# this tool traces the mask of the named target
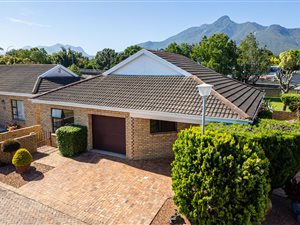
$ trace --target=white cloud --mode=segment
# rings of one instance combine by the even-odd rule
[[[33,22],[19,19],[10,17],[11,18],[8,18],[9,21],[13,23],[17,23],[22,24],[28,26],[40,27],[44,28],[51,27],[48,25],[46,25]]]

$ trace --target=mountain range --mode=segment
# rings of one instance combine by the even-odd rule
[[[65,45],[59,43],[49,46],[36,46],[34,47],[40,48],[44,48],[48,54],[53,54],[51,53],[59,52],[61,49],[63,47],[67,49],[69,48],[74,51],[79,52],[81,52],[83,56],[87,57],[91,57],[90,55],[86,53],[82,47],[78,46],[77,47],[70,45],[67,44]],[[29,49],[33,47],[31,46],[26,46],[22,48],[25,49]]]
[[[251,32],[255,35],[261,46],[267,46],[273,53],[278,54],[281,52],[291,49],[300,49],[300,28],[296,28],[290,29],[277,25],[264,26],[254,22],[237,23],[233,21],[227,16],[223,16],[211,24],[204,24],[200,26],[196,27],[192,27],[185,30],[162,41],[148,41],[143,43],[137,44],[144,48],[153,50],[162,49],[166,48],[170,43],[175,42],[178,44],[185,43],[193,44],[197,43],[205,36],[209,37],[216,33],[224,33],[228,35],[231,39],[236,41],[238,45],[242,39]]]

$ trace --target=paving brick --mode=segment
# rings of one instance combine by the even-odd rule
[[[169,160],[138,160],[134,161],[105,156],[92,152],[87,152],[73,159],[65,158],[57,164],[55,164],[56,168],[46,173],[44,179],[34,182],[30,182],[23,186],[18,190],[20,194],[24,195],[65,214],[89,224],[150,224],[152,220],[166,199],[172,196],[171,185]],[[61,156],[56,153],[53,153],[42,159],[44,163],[50,162],[52,164]]]
[[[45,205],[33,200],[6,189],[0,186],[0,225],[8,225],[17,224],[24,225],[45,224],[49,225],[54,224],[69,224],[80,225],[85,223],[77,219],[71,217],[63,213],[53,209]]]

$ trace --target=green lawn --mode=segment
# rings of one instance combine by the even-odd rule
[[[278,97],[279,98],[274,97],[276,98],[272,97],[265,97],[266,100],[270,100],[271,102],[271,104],[273,108],[273,110],[278,111],[282,111],[283,105],[283,104],[280,98]],[[290,112],[289,108],[287,107],[286,111],[289,112]]]

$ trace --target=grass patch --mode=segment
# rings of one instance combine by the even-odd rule
[[[270,100],[272,106],[274,111],[282,111],[283,107],[283,101],[282,103],[281,98],[277,97],[265,97],[265,100]],[[286,110],[287,112],[291,112],[289,108],[287,106]]]

